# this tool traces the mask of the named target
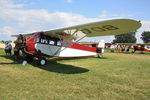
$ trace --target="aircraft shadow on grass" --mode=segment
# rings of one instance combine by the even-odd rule
[[[71,65],[58,63],[57,61],[60,61],[60,58],[59,60],[57,59],[50,59],[49,61],[48,59],[47,65],[42,66],[38,65],[37,65],[36,61],[35,61],[31,63],[29,63],[35,67],[37,67],[44,70],[51,72],[53,72],[65,74],[75,74],[84,73],[90,71],[88,69],[75,66]],[[5,61],[1,62],[0,60],[0,65],[5,64],[3,65],[8,64],[22,64],[23,60],[22,56],[21,58],[20,56],[17,61],[14,60],[14,56],[8,56],[0,55],[0,57],[5,57],[3,58],[11,60],[14,62],[6,62],[8,61],[4,62]]]

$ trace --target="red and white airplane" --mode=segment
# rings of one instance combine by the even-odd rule
[[[150,52],[150,44],[138,44],[140,45],[136,45],[135,44],[133,53],[136,51],[141,51],[143,54],[143,51]]]
[[[81,44],[77,44],[79,43],[77,42],[85,37],[103,36],[110,35],[114,35],[131,32],[136,31],[139,27],[140,29],[141,24],[139,21],[128,19],[112,19],[114,20],[109,20],[105,21],[97,22],[86,24],[75,26],[65,28],[55,29],[54,30],[38,32],[27,34],[23,35],[26,37],[25,50],[28,59],[33,59],[33,57],[39,58],[38,59],[38,61],[40,65],[44,65],[46,64],[46,60],[45,58],[46,56],[53,57],[84,57],[97,55],[97,49],[98,48],[85,46]],[[18,35],[14,35],[12,36],[18,37]],[[77,40],[74,42],[70,41],[72,40]]]

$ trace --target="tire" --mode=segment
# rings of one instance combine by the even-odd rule
[[[39,58],[37,62],[39,66],[40,65],[46,65],[47,64],[47,60],[43,57],[42,57],[40,58]]]

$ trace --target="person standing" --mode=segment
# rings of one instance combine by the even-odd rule
[[[14,54],[15,60],[17,60],[19,55],[19,50],[17,46],[15,44],[14,50]]]
[[[11,56],[12,52],[12,45],[10,43],[8,44],[9,48],[8,52]]]
[[[100,40],[97,47],[97,56],[100,58],[104,52],[105,45],[105,41],[104,40]]]
[[[5,45],[5,52],[7,56],[9,52],[8,53],[9,49],[9,44],[7,42]]]

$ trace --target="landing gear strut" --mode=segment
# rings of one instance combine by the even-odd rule
[[[46,58],[41,56],[39,57],[34,56],[30,54],[26,54],[24,60],[28,62],[28,63],[32,63],[34,59],[34,57],[37,58],[37,64],[40,65],[46,65],[47,63],[47,62]]]

